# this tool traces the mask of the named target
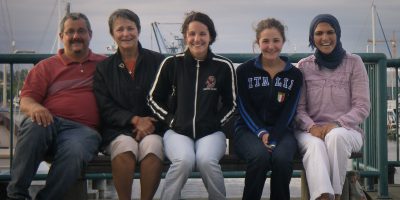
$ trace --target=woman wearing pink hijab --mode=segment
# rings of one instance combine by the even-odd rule
[[[310,191],[311,199],[340,199],[347,169],[347,162],[352,153],[360,150],[363,144],[363,132],[359,125],[369,116],[370,106],[368,76],[364,64],[359,56],[349,53],[344,50],[340,41],[341,31],[338,20],[330,14],[322,14],[315,17],[311,23],[309,35],[309,42],[312,49],[316,49],[314,54],[299,61],[298,66],[303,73],[304,82],[297,110],[296,122],[298,127],[296,134],[300,151],[303,155],[303,163],[305,168]]]

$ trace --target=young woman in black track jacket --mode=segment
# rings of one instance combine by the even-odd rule
[[[221,131],[221,127],[234,113],[236,105],[236,80],[233,64],[227,59],[212,53],[209,46],[215,41],[216,34],[213,22],[207,15],[197,12],[190,12],[182,26],[182,31],[187,49],[184,53],[166,58],[161,65],[149,95],[149,103],[150,107],[157,117],[169,125],[170,129],[164,134],[163,140],[166,155],[172,163],[166,175],[164,187],[161,193],[161,199],[166,200],[180,199],[180,192],[194,167],[198,169],[209,194],[209,199],[221,200],[226,199],[226,194],[223,177],[219,161],[223,157],[226,147],[226,135]],[[176,98],[168,98],[172,92]],[[174,103],[168,102],[169,99]]]
[[[155,114],[172,129],[177,132],[193,139],[198,139],[214,132],[221,130],[221,125],[225,123],[234,113],[236,104],[235,81],[235,74],[233,66],[230,60],[214,54],[209,49],[206,59],[202,61],[194,59],[189,50],[183,53],[168,57],[163,62],[152,89],[150,93],[149,104]],[[171,111],[168,107],[168,96],[172,93],[174,82],[176,83],[175,96],[176,94],[176,111]],[[223,103],[220,107],[218,102],[221,97]]]

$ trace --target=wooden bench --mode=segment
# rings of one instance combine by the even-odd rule
[[[68,193],[65,199],[73,200],[82,199],[87,199],[88,191],[88,180],[92,180],[92,188],[89,189],[97,190],[100,198],[104,196],[106,185],[106,180],[112,179],[110,156],[98,155],[91,161],[82,176]],[[246,163],[233,154],[234,155],[225,155],[221,161],[221,165],[223,172],[225,178],[245,178]],[[309,200],[309,192],[304,170],[300,157],[294,160],[293,170],[297,170],[293,173],[293,177],[301,177],[301,200]],[[2,174],[0,177],[0,199],[6,199],[6,187],[10,179],[9,174]],[[35,175],[35,180],[46,180],[46,175]],[[190,178],[200,178],[199,172],[192,172]],[[353,153],[351,158],[361,158],[363,154],[359,153]],[[166,160],[163,176],[164,177],[170,163]],[[135,172],[135,178],[139,178],[139,172]]]
[[[69,200],[88,199],[88,179],[92,181],[92,186],[89,190],[97,190],[99,197],[103,199],[106,187],[106,180],[112,179],[110,157],[99,153],[88,165],[84,172],[82,172],[82,177],[70,190],[65,198]],[[231,121],[223,127],[224,134],[226,133],[228,141],[227,143],[228,147],[227,154],[222,158],[220,162],[224,177],[227,178],[245,178],[246,162],[238,158],[234,151],[233,144],[233,137],[234,131],[233,120],[229,120]],[[302,162],[300,157],[296,157],[293,163],[293,177],[301,177],[301,200],[309,200],[309,194],[307,182]],[[5,193],[5,188],[10,179],[9,174],[0,175],[0,193]],[[164,170],[162,176],[165,177],[165,174],[169,168],[170,162],[166,159],[164,166]],[[192,172],[189,178],[201,178],[199,172]],[[46,175],[36,175],[34,179],[37,180],[45,180]],[[362,153],[353,153],[351,158],[362,158]],[[139,178],[140,175],[138,169],[135,173],[135,178]],[[3,195],[0,195],[0,199],[2,199]]]
[[[240,159],[235,153],[233,144],[234,128],[234,120],[230,120],[223,128],[223,131],[226,135],[228,140],[227,145],[227,154],[222,158],[220,162],[224,177],[227,178],[245,178],[246,165],[245,161]],[[100,196],[104,195],[105,185],[104,179],[112,179],[111,170],[111,165],[110,156],[101,155],[94,158],[89,164],[85,172],[86,176],[88,175],[90,176],[85,178],[93,180],[93,189],[98,190]],[[293,169],[294,171],[292,177],[301,177],[301,200],[309,200],[309,191],[304,169],[301,157],[297,156],[293,162]],[[164,165],[163,177],[165,177],[165,174],[169,167],[170,163],[167,159]],[[351,159],[362,158],[362,153],[352,153]],[[201,178],[199,172],[192,172],[190,178]],[[135,178],[139,178],[139,174],[137,171],[135,174]],[[269,173],[267,177],[270,177]]]
[[[111,166],[110,157],[105,155],[99,155],[92,160],[85,172],[85,174],[90,176],[85,178],[93,180],[93,188],[90,189],[98,190],[100,198],[104,194],[105,186],[104,179],[112,179],[111,170]],[[231,148],[229,148],[229,154],[227,154],[222,158],[220,162],[223,173],[225,178],[244,178],[246,169],[246,162],[238,158],[234,153]],[[294,172],[292,177],[301,177],[301,200],[307,200],[310,198],[308,186],[302,161],[300,157],[296,157],[294,160],[293,165]],[[362,153],[352,153],[351,159],[362,158]],[[190,178],[201,178],[198,172],[192,172]],[[165,166],[163,176],[164,177],[170,163],[169,161],[165,161]],[[135,174],[135,178],[139,178],[139,174],[137,171]],[[231,145],[231,138],[229,141],[229,147],[233,147]],[[95,177],[90,175],[100,175]]]

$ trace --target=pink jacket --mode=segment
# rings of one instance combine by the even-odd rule
[[[318,65],[316,64],[314,54],[299,61],[298,68],[302,71],[304,78],[304,82],[301,93],[300,99],[297,110],[296,121],[297,127],[303,131],[307,131],[315,124],[323,124],[338,121],[344,127],[348,129],[353,129],[363,134],[363,130],[358,126],[366,119],[369,114],[370,109],[369,86],[368,76],[364,65],[361,58],[357,55],[347,53],[342,63],[335,71],[325,68],[319,69]]]

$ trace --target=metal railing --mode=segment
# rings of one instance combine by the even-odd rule
[[[357,161],[357,166],[359,166],[360,175],[366,178],[366,184],[371,191],[374,186],[374,179],[378,179],[378,196],[381,198],[388,198],[388,175],[387,142],[387,132],[386,121],[387,109],[386,96],[387,92],[386,83],[386,65],[400,68],[400,60],[387,60],[385,55],[380,53],[359,53],[364,62],[367,70],[370,82],[371,111],[370,115],[362,125],[365,132],[365,143],[363,149],[363,158]],[[0,64],[9,64],[10,70],[10,74],[14,74],[14,64],[23,64],[36,63],[52,55],[48,54],[0,54]],[[219,54],[230,59],[235,63],[241,63],[255,56],[254,54]],[[289,57],[291,62],[296,63],[301,59],[310,54],[296,53],[294,54],[283,54]],[[10,162],[12,165],[13,149],[13,134],[10,135]],[[10,113],[10,121],[14,123],[13,109],[12,102],[9,107]],[[11,76],[10,84],[10,90],[13,91],[13,76]],[[11,103],[15,95],[14,94],[10,92],[9,97]],[[14,128],[14,124],[9,127],[12,134]],[[399,163],[399,156],[397,153],[397,163]]]
[[[396,152],[389,152],[393,155],[390,157],[388,157],[389,174],[394,174],[395,172],[395,168],[393,167],[399,167],[400,165],[400,149],[399,145],[400,145],[399,141],[400,137],[399,128],[399,116],[400,118],[399,111],[399,103],[400,97],[399,93],[400,81],[399,73],[400,67],[400,59],[389,59],[387,62],[387,68],[393,70],[390,70],[395,72],[391,74],[387,74],[393,79],[394,85],[390,85],[391,90],[393,91],[392,93],[393,95],[389,99],[395,102],[395,108],[394,112],[395,116],[395,123],[394,127],[390,130],[387,132],[391,135],[390,140],[394,141],[395,151]],[[394,180],[390,180],[389,183],[394,183]]]

